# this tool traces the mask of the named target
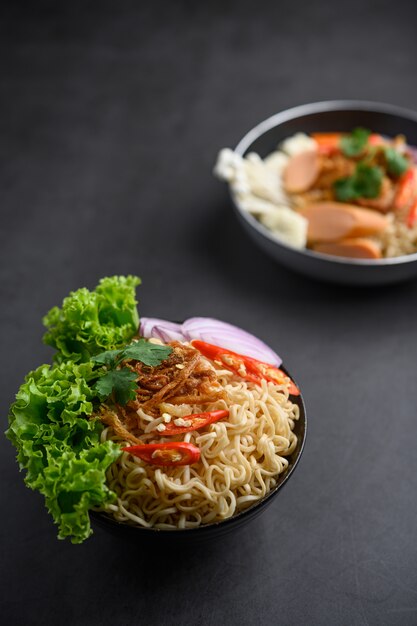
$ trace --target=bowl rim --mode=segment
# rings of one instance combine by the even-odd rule
[[[135,525],[125,522],[118,521],[105,512],[93,510],[88,511],[92,520],[109,528],[117,529],[121,531],[131,532],[146,533],[153,536],[157,534],[161,534],[165,536],[174,535],[187,535],[209,533],[215,529],[222,528],[233,525],[236,522],[250,517],[260,511],[261,508],[276,495],[287,482],[297,466],[303,453],[307,434],[307,414],[303,396],[300,390],[300,394],[294,397],[300,409],[300,418],[296,422],[296,426],[300,423],[302,434],[299,442],[299,448],[298,453],[292,465],[278,475],[278,484],[260,499],[247,508],[227,518],[206,524],[202,524],[196,528],[172,529],[165,529]],[[299,389],[298,383],[282,363],[280,367],[293,381]]]
[[[409,109],[392,104],[365,100],[341,99],[307,103],[286,109],[271,116],[262,121],[248,131],[240,140],[233,151],[242,157],[250,148],[254,141],[273,128],[285,122],[293,120],[303,115],[348,110],[392,114],[417,123],[417,112]],[[250,213],[242,209],[228,183],[229,193],[234,207],[250,227],[257,231],[259,235],[267,239],[272,243],[294,254],[336,265],[342,265],[376,267],[394,266],[417,261],[417,253],[380,259],[351,259],[347,257],[339,257],[310,250],[306,248],[300,249],[279,240]]]

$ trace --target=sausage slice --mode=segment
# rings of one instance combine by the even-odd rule
[[[364,237],[376,234],[384,230],[388,224],[387,218],[376,211],[347,204],[346,203],[330,202],[321,202],[308,205],[300,212],[308,221],[308,239],[309,243],[325,242],[335,242],[341,239],[349,238]]]
[[[301,193],[310,189],[318,177],[320,170],[320,158],[316,150],[308,150],[291,157],[283,173],[283,181],[285,190],[290,193]]]
[[[378,245],[372,240],[364,238],[353,238],[349,239],[344,239],[337,242],[326,242],[318,243],[313,246],[313,250],[326,254],[343,257],[352,258],[377,259],[382,257],[381,251]]]

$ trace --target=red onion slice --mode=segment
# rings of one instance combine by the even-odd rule
[[[143,317],[140,323],[140,335],[146,338],[157,338],[165,342],[174,341],[190,341],[194,339],[198,339],[241,354],[252,357],[275,366],[281,366],[282,360],[271,348],[258,338],[240,328],[225,322],[213,318],[197,317],[186,320],[182,325],[157,318],[149,318]]]
[[[282,359],[268,346],[258,338],[240,328],[225,322],[213,318],[197,317],[186,320],[182,325],[182,331],[187,340],[198,339],[241,354],[252,357],[264,362],[277,366],[281,365]]]
[[[140,321],[139,334],[146,338],[151,338],[151,337],[159,339],[164,342],[177,341],[187,341],[181,330],[181,324],[179,324],[157,318],[150,318],[142,317]]]

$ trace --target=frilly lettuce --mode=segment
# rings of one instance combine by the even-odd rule
[[[63,300],[62,308],[56,307],[52,308],[44,318],[43,323],[48,329],[43,339],[45,343],[55,348],[58,352],[54,359],[59,362],[65,360],[88,361],[91,356],[103,351],[121,347],[128,343],[138,331],[139,319],[136,306],[135,287],[141,283],[140,278],[133,276],[114,276],[101,279],[98,285],[94,291],[83,288],[71,293]]]
[[[18,450],[17,459],[21,468],[26,470],[25,482],[30,488],[40,491],[45,497],[46,505],[59,528],[59,538],[70,537],[73,543],[80,543],[91,534],[88,510],[95,506],[103,506],[115,500],[115,494],[106,486],[106,470],[121,454],[120,447],[111,441],[100,443],[100,435],[104,427],[99,420],[91,417],[100,400],[92,387],[102,372],[100,366],[90,360],[91,356],[106,350],[113,350],[126,345],[138,331],[139,320],[136,307],[135,288],[141,281],[135,276],[103,278],[93,293],[84,288],[70,294],[63,302],[62,308],[55,307],[46,315],[44,322],[48,330],[43,340],[57,350],[54,366],[43,365],[27,375],[10,410],[9,427],[6,434]]]
[[[30,488],[40,491],[45,497],[46,506],[59,527],[59,538],[71,537],[73,543],[80,543],[91,534],[88,510],[95,505],[103,505],[114,500],[114,494],[106,485],[106,469],[121,454],[119,446],[111,442],[100,443],[100,434],[103,428],[98,419],[87,419],[93,411],[94,394],[88,383],[97,378],[91,363],[78,364],[71,361],[52,367],[43,365],[28,374],[17,394],[15,403],[11,407],[7,436],[17,448],[20,467],[27,470],[25,481]]]

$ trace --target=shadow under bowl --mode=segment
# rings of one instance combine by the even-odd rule
[[[190,529],[175,529],[169,530],[153,528],[148,528],[117,521],[109,515],[101,512],[90,511],[91,519],[93,526],[98,526],[125,539],[146,543],[150,541],[173,546],[182,543],[208,541],[219,538],[242,527],[262,513],[273,501],[292,475],[299,461],[303,451],[307,432],[307,416],[304,401],[301,394],[297,396],[291,396],[291,401],[299,407],[300,413],[299,418],[295,423],[294,432],[298,438],[296,447],[290,456],[286,457],[289,463],[285,471],[280,474],[274,488],[260,500],[246,509],[226,519]],[[280,367],[293,381],[294,379],[285,367]]]
[[[235,152],[242,156],[254,151],[263,158],[275,150],[280,142],[298,132],[310,133],[317,132],[349,132],[354,128],[359,126],[371,129],[373,132],[392,137],[399,134],[406,135],[408,145],[417,146],[417,113],[412,111],[388,104],[350,100],[339,100],[306,104],[280,112],[257,125],[244,136],[235,148]],[[234,208],[239,221],[255,243],[276,261],[290,269],[316,279],[343,284],[370,286],[388,284],[408,280],[417,277],[417,253],[396,257],[373,260],[363,259],[351,259],[322,254],[306,249],[297,249],[277,240],[255,217],[240,208],[239,204],[231,193]]]

